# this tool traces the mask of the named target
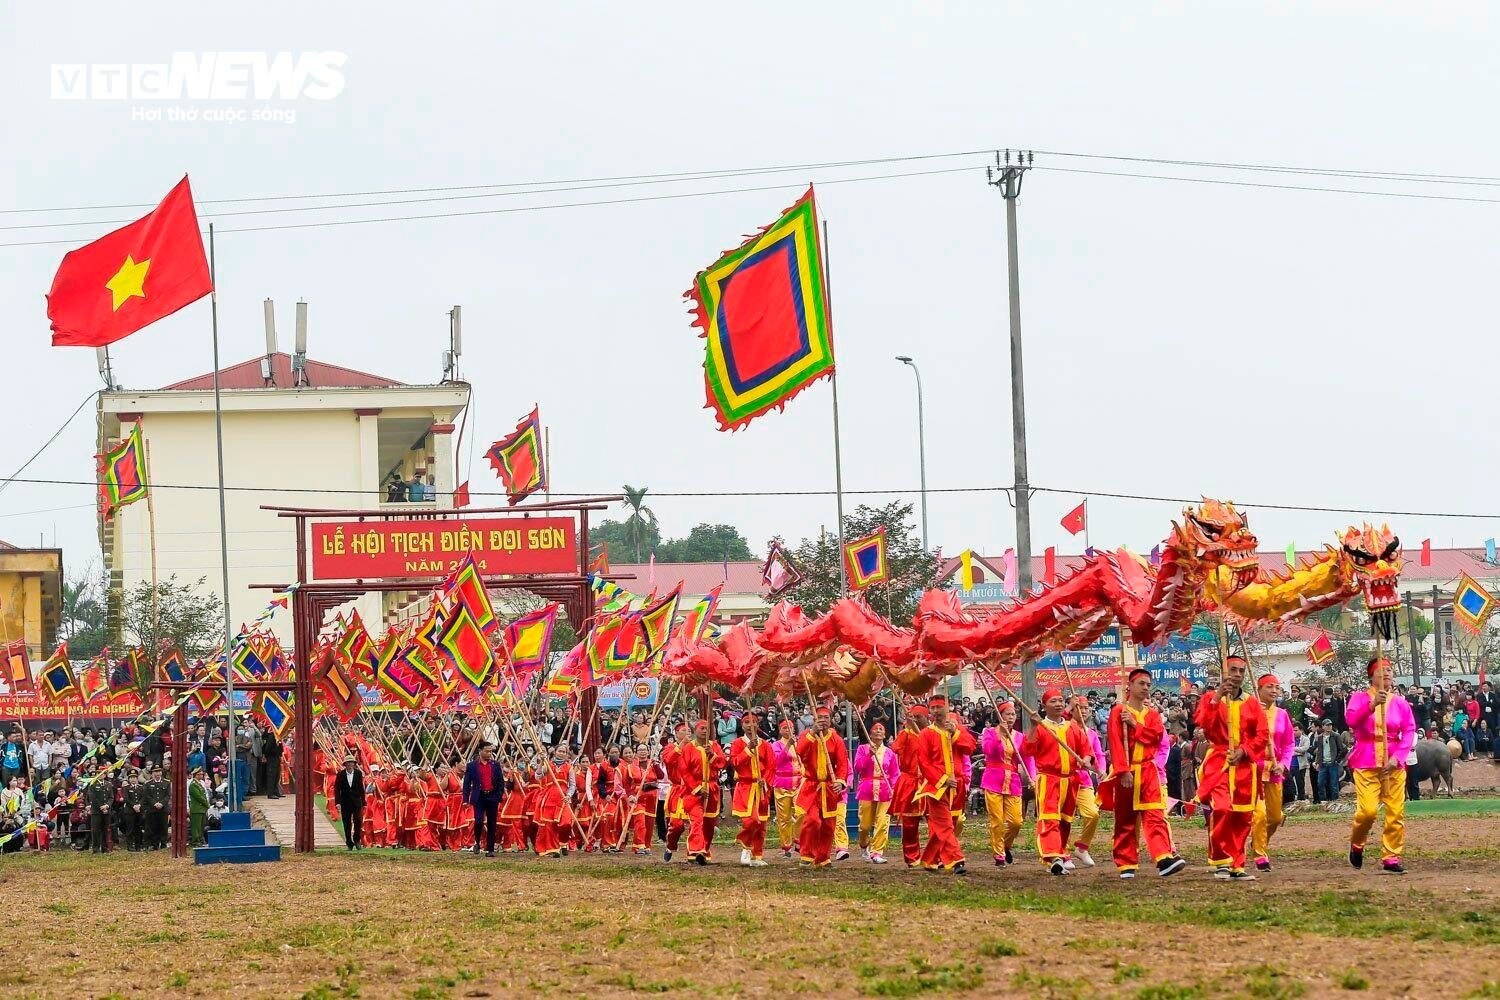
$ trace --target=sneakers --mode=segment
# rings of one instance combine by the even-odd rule
[[[1076,870],[1076,866],[1073,860],[1070,858],[1061,862],[1063,868],[1065,872],[1071,873]]]
[[[1004,857],[1004,860],[1007,865],[1015,864],[1013,853],[1010,849],[1006,849]]]
[[[1062,876],[1067,873],[1067,869],[1062,860],[1059,859],[1052,862],[1048,869],[1050,873],[1055,876]]]
[[[1073,852],[1078,861],[1086,867],[1095,867],[1095,861],[1091,856],[1087,848],[1077,847]]]
[[[881,853],[872,852],[870,855],[869,860],[872,864],[883,865],[888,863]]]
[[[783,858],[790,858],[793,856],[794,852],[791,847],[786,847],[788,848],[783,848],[782,853]]]
[[[707,866],[708,862],[707,856],[703,854],[696,854],[692,856],[692,863],[702,866]]]
[[[810,869],[813,867],[813,863],[809,860],[805,859],[800,859],[797,864],[798,868],[805,869]]]
[[[663,853],[662,859],[664,863],[670,863],[674,853],[670,850],[664,850]]]
[[[861,848],[861,860],[864,862],[871,862],[871,851],[867,848]]]
[[[1231,877],[1231,872],[1229,868],[1224,866],[1219,866],[1215,868],[1213,875],[1215,879],[1222,880],[1229,880]]]
[[[1406,874],[1407,870],[1403,867],[1398,859],[1390,859],[1383,863],[1382,869],[1385,874],[1400,875]]]
[[[1258,872],[1266,872],[1270,870],[1271,866],[1269,859],[1265,857],[1259,857],[1255,859],[1254,864]]]
[[[1234,869],[1230,871],[1230,881],[1252,881],[1256,880],[1255,874],[1248,872],[1243,869]]]
[[[747,849],[742,849],[739,862],[741,866],[747,867],[751,866],[752,859],[750,851]]]
[[[1159,877],[1167,877],[1180,871],[1187,865],[1184,858],[1174,855],[1160,860],[1157,865]]]
[[[1127,880],[1134,879],[1135,875],[1135,870],[1131,869],[1125,869],[1118,872],[1118,877],[1123,880]]]
[[[1003,868],[1006,864],[1006,860],[1002,857],[994,857],[994,863],[997,868]]]
[[[847,849],[839,849],[834,854],[832,858],[833,861],[844,861],[848,859],[850,855]]]
[[[761,858],[753,858],[750,862],[750,867],[763,868],[768,867],[768,863]]]
[[[1355,847],[1351,846],[1348,856],[1349,862],[1354,869],[1362,869],[1364,851],[1362,847]]]
[[[965,862],[961,861],[956,864],[952,870],[955,875],[960,876],[964,876],[968,875]]]

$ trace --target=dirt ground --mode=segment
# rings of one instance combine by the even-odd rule
[[[1400,878],[1346,866],[1347,816],[1296,816],[1273,841],[1274,870],[1251,885],[1215,882],[1201,863],[1205,842],[1200,822],[1175,825],[1180,850],[1196,863],[1179,877],[1121,882],[1107,863],[1061,880],[1045,874],[1030,854],[1008,871],[989,866],[979,823],[967,830],[973,873],[966,879],[850,860],[821,873],[796,870],[777,856],[768,870],[747,870],[728,863],[738,852],[721,846],[720,863],[705,869],[625,857],[576,856],[557,861],[375,852],[294,857],[280,865],[193,867],[157,854],[96,857],[69,852],[4,858],[0,878],[14,918],[42,932],[37,945],[0,970],[0,995],[8,997],[204,996],[301,997],[437,997],[816,994],[1180,998],[1322,996],[1366,991],[1375,996],[1500,997],[1500,812],[1412,816],[1409,825],[1411,875]],[[1095,856],[1107,857],[1107,838],[1101,835]]]

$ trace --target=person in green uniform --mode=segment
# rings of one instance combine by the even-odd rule
[[[206,818],[210,803],[209,791],[204,780],[206,773],[203,767],[197,767],[191,772],[188,791],[189,823],[189,846],[196,846],[202,843]]]
[[[162,766],[157,766],[152,769],[151,779],[143,786],[146,791],[143,804],[143,812],[146,816],[145,827],[145,843],[148,849],[163,849],[166,843],[170,798],[170,782],[165,778]]]
[[[140,772],[133,768],[129,773],[122,795],[123,821],[123,837],[124,845],[129,852],[141,850],[145,816],[144,800],[146,792],[140,780]]]
[[[110,833],[116,789],[113,778],[106,774],[101,774],[87,787],[86,798],[89,809],[91,851],[95,853],[107,853],[110,848]]]

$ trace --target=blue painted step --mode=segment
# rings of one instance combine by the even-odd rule
[[[229,863],[251,863],[280,860],[281,850],[279,845],[266,845],[265,830],[251,828],[249,812],[228,812],[222,815],[221,829],[207,832],[208,846],[194,849],[194,864]]]
[[[280,860],[281,850],[279,845],[264,845],[260,846],[215,847],[199,847],[194,850],[194,864],[229,863],[254,863]]]

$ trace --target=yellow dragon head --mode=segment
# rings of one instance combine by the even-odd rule
[[[1397,591],[1402,566],[1402,551],[1399,538],[1393,534],[1388,525],[1383,525],[1378,529],[1367,523],[1361,527],[1349,527],[1341,539],[1341,549],[1344,562],[1362,593],[1373,626],[1387,639],[1392,638],[1395,632],[1396,610],[1401,604]]]
[[[1206,498],[1195,508],[1185,509],[1181,526],[1174,521],[1171,543],[1178,551],[1178,558],[1205,564],[1209,567],[1222,566],[1232,575],[1235,589],[1242,588],[1254,581],[1259,570],[1256,554],[1258,539],[1249,529],[1247,518],[1229,502]]]

